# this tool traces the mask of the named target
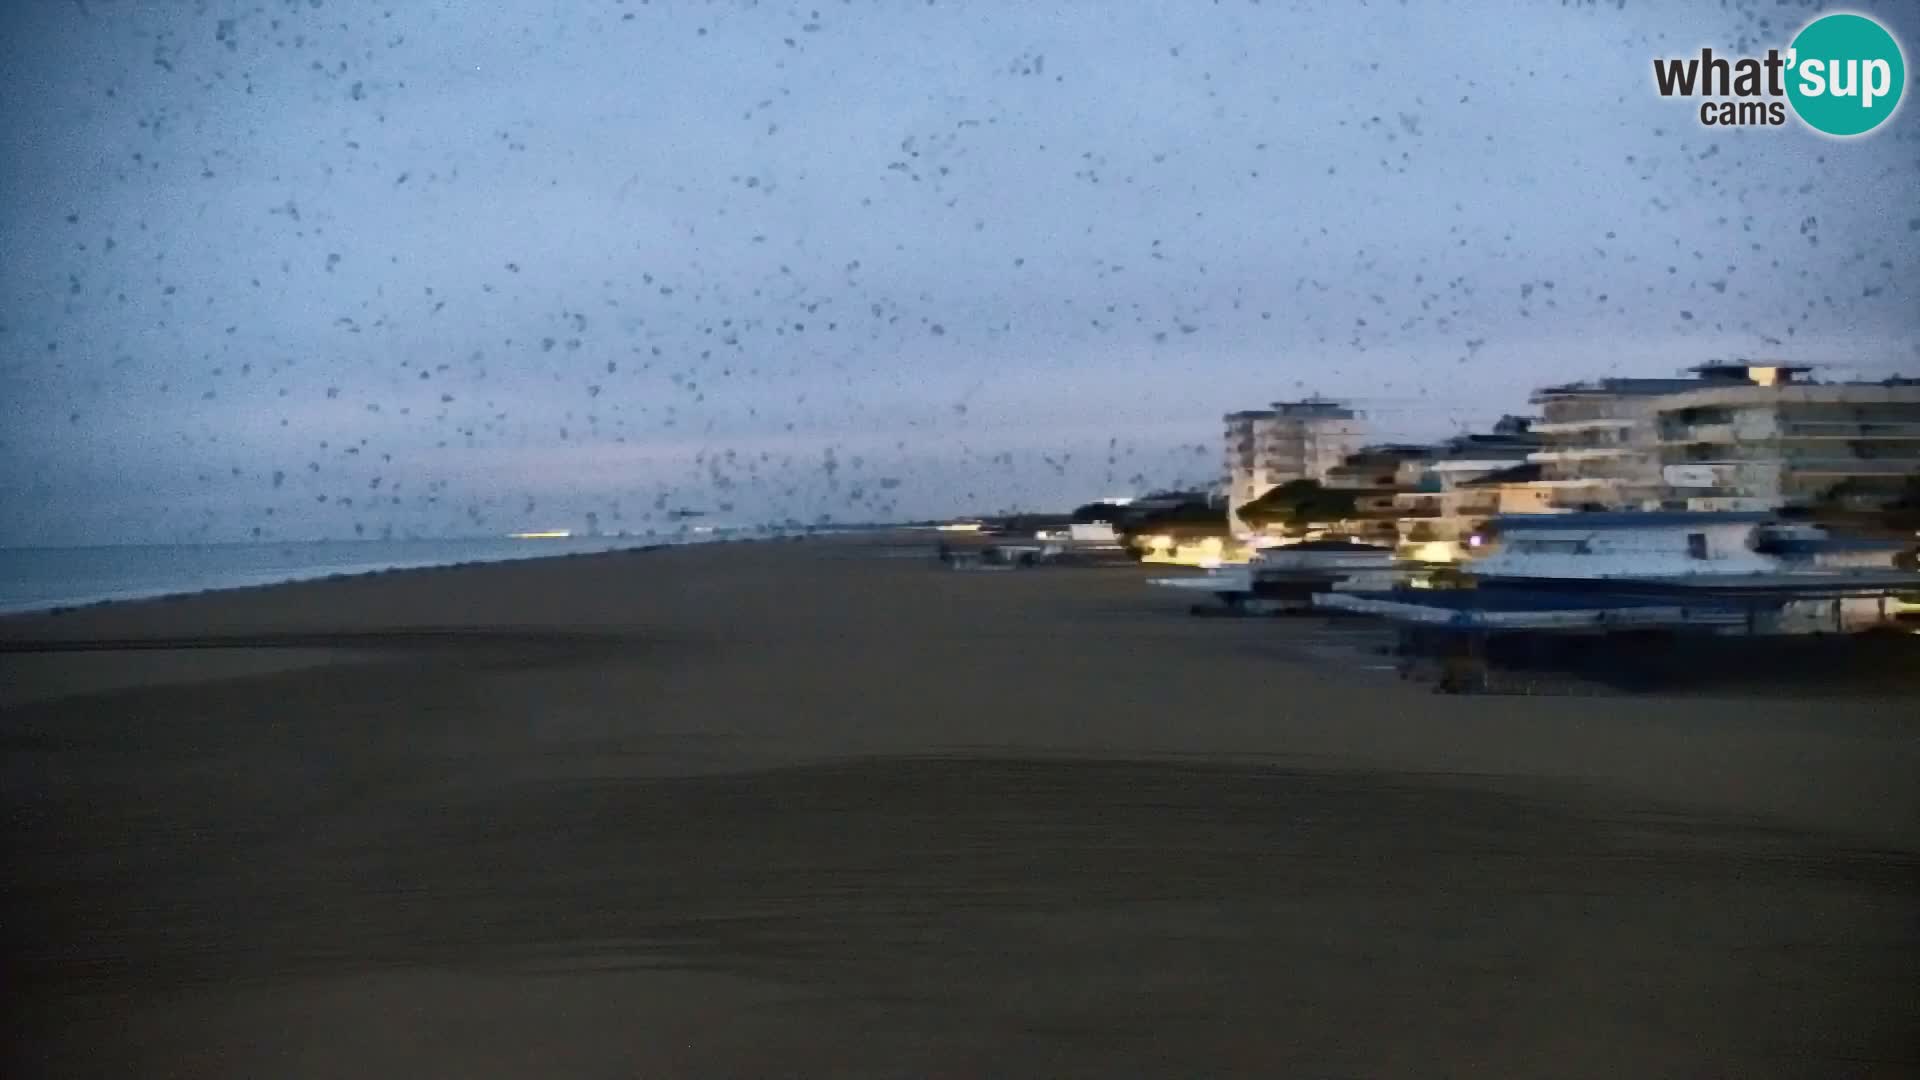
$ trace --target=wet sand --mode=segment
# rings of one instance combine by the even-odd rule
[[[895,538],[847,538],[586,557],[394,574],[0,620],[0,745],[4,745],[5,1076],[666,1075],[1914,1075],[1920,1055],[1920,698],[1849,699],[1443,697],[1397,679],[1321,620],[1194,620],[1130,569],[961,574],[886,555]]]

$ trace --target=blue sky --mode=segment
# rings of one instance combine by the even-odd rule
[[[1920,147],[1910,107],[1868,138],[1831,141],[1799,127],[1715,130],[1652,90],[1653,57],[1780,46],[1817,9],[1773,5],[1207,3],[350,3],[337,0],[171,5],[46,0],[7,8],[0,78],[9,148],[0,163],[0,544],[497,532],[532,526],[666,527],[666,509],[694,506],[733,521],[857,519],[1070,504],[1099,495],[1215,475],[1221,413],[1311,391],[1354,399],[1385,439],[1433,438],[1522,409],[1530,387],[1600,374],[1666,374],[1703,360],[1761,354],[1868,378],[1920,370]],[[1920,27],[1897,5],[1864,5],[1909,43]]]

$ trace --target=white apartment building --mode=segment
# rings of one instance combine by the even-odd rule
[[[1895,491],[1920,465],[1920,383],[1816,383],[1801,381],[1808,368],[1774,363],[1701,364],[1692,379],[1606,379],[1543,389],[1532,395],[1545,417],[1535,428],[1544,446],[1529,459],[1543,466],[1542,482],[1561,508],[1759,510],[1813,501],[1834,492],[1865,499]]]
[[[1655,451],[1654,420],[1658,401],[1664,396],[1699,388],[1701,380],[1677,378],[1609,378],[1539,389],[1529,399],[1541,409],[1542,420],[1531,427],[1542,446],[1527,459],[1543,467],[1539,485],[1550,490],[1554,506],[1561,509],[1659,509],[1664,497],[1663,473]]]
[[[1908,477],[1920,472],[1920,384],[1796,383],[1789,378],[1766,383],[1703,388],[1661,398],[1656,405],[1655,442],[1669,501],[1696,510],[1746,510],[1805,504],[1830,498],[1871,503],[1896,496]],[[1778,369],[1791,376],[1796,369]]]
[[[1269,409],[1237,412],[1225,416],[1225,476],[1231,526],[1236,534],[1248,531],[1238,515],[1238,509],[1283,483],[1301,479],[1321,481],[1350,454],[1358,451],[1364,439],[1364,422],[1354,410],[1336,401],[1317,398],[1302,401],[1274,403]]]

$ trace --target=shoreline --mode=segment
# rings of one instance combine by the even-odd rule
[[[586,556],[650,551],[671,545],[654,544],[645,546],[606,549],[601,551],[542,554],[444,562],[338,568],[320,568],[309,571],[296,571],[290,576],[197,588],[177,589],[157,585],[151,590],[138,590],[63,599],[52,603],[37,602],[27,607],[0,606],[0,620],[32,616],[54,616],[118,605],[174,601],[188,598],[247,592],[289,585],[371,578],[393,574],[454,569],[533,560],[574,558]]]
[[[715,546],[786,541],[806,537],[804,533],[724,535],[706,539],[665,540],[645,537],[610,538],[613,542],[625,545],[574,551],[504,555],[498,557],[435,561],[319,567],[278,572],[271,579],[242,581],[199,588],[176,588],[164,585],[103,593],[92,593],[50,601],[29,601],[17,606],[0,602],[0,621],[22,617],[55,616],[114,605],[171,601],[193,597],[241,592],[298,584],[382,576],[390,574],[451,569],[530,561],[646,552],[688,546]],[[329,540],[288,542],[240,542],[200,545],[112,545],[111,550],[186,547],[209,549],[274,547],[282,544],[313,545],[356,543]],[[511,538],[460,538],[454,542],[504,542]],[[37,548],[12,550],[57,551],[101,550],[105,548]],[[546,541],[519,541],[533,547]]]

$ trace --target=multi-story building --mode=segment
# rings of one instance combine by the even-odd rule
[[[1543,389],[1532,396],[1546,418],[1533,429],[1543,437],[1543,447],[1530,458],[1543,466],[1542,480],[1559,508],[1745,510],[1807,503],[1833,495],[1866,499],[1898,491],[1907,476],[1920,469],[1920,384],[1814,383],[1801,381],[1807,367],[1742,362],[1699,365],[1692,379],[1608,379]]]
[[[1539,484],[1551,490],[1554,507],[1562,509],[1658,509],[1664,497],[1662,472],[1655,451],[1653,420],[1658,401],[1664,396],[1698,388],[1701,380],[1678,378],[1608,378],[1536,390],[1530,401],[1541,408],[1542,420],[1531,429],[1541,439],[1541,446],[1528,459],[1543,466]]]
[[[1364,437],[1364,422],[1354,410],[1336,401],[1314,398],[1302,401],[1274,403],[1270,409],[1231,413],[1226,416],[1226,480],[1230,523],[1236,533],[1247,531],[1238,514],[1239,507],[1255,500],[1281,484],[1301,478],[1324,482],[1329,472],[1360,447]]]
[[[1257,448],[1262,433],[1273,416],[1272,410],[1248,410],[1227,414],[1225,418],[1225,488],[1231,511],[1254,500],[1275,485],[1267,481]]]
[[[1757,510],[1827,501],[1873,504],[1896,498],[1909,477],[1920,472],[1920,384],[1801,383],[1794,380],[1804,369],[1777,367],[1768,381],[1698,388],[1659,399],[1653,432],[1668,502],[1695,510]]]

